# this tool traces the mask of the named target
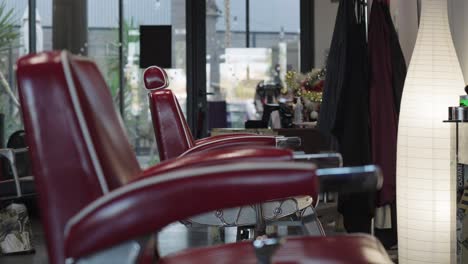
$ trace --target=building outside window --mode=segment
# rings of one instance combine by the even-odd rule
[[[249,11],[250,17],[248,37],[246,19],[246,1],[228,0],[207,0],[206,27],[207,84],[208,102],[221,101],[226,102],[227,115],[222,117],[227,123],[227,127],[243,127],[245,120],[260,118],[261,110],[255,98],[257,85],[261,82],[282,82],[287,69],[299,70],[300,56],[300,41],[299,0],[250,0]],[[139,69],[139,25],[172,25],[172,66],[168,71],[172,87],[185,112],[186,98],[186,55],[185,0],[139,0],[137,4],[130,0],[123,0],[124,27],[123,44],[123,81],[124,105],[123,120],[132,144],[145,165],[157,161],[154,137],[148,105],[146,92],[143,87],[142,76],[143,69]],[[88,0],[88,54],[98,65],[108,85],[117,109],[119,109],[120,76],[119,49],[119,0]],[[12,10],[12,22],[18,37],[5,46],[0,48],[0,68],[13,93],[16,94],[16,85],[13,67],[20,56],[28,53],[28,0],[0,0],[6,6],[4,10]],[[52,50],[52,26],[53,0],[36,0],[36,17],[37,51]],[[18,109],[11,97],[3,86],[0,90],[0,112],[5,115],[5,139],[15,131],[22,128],[21,120]]]
[[[259,119],[262,111],[261,102],[255,100],[256,96],[256,87],[261,82],[265,83],[278,82],[282,85],[286,69],[292,69],[299,70],[300,57],[300,11],[299,0],[249,0],[249,31],[247,44],[246,1],[228,0],[207,0],[207,6],[207,50],[207,91],[213,95],[208,95],[208,101],[226,101],[228,127],[244,128],[244,122],[250,119]]]
[[[171,88],[177,96],[185,112],[186,87],[185,0],[140,0],[138,5],[129,0],[123,0],[124,22],[123,48],[124,96],[124,112],[122,117],[130,139],[143,165],[149,165],[157,161],[156,148],[147,99],[147,94],[143,87],[142,76],[143,69],[139,69],[139,25],[172,25],[172,67],[167,69],[171,82]],[[88,0],[88,56],[95,61],[102,73],[108,85],[117,109],[119,104],[120,77],[119,72],[119,0]],[[17,96],[15,74],[15,63],[19,57],[29,53],[28,0],[0,0],[0,4],[5,6],[3,14],[11,13],[7,22],[10,23],[15,36],[12,40],[0,46],[0,70],[8,86],[1,84],[0,95],[0,113],[4,115],[4,134],[3,143],[16,130],[23,129],[18,106],[14,101]],[[36,48],[38,52],[52,49],[52,26],[53,0],[36,0]]]
[[[123,119],[130,141],[134,147],[140,162],[144,167],[158,162],[157,152],[151,118],[149,110],[147,93],[144,87],[142,76],[144,69],[139,68],[140,44],[140,25],[172,25],[172,67],[167,69],[170,80],[170,88],[174,91],[185,111],[186,89],[186,59],[185,36],[185,0],[140,0],[137,5],[133,0],[123,0],[123,7],[124,19],[123,42],[124,108]],[[88,55],[96,61],[107,82],[112,94],[117,110],[119,103],[120,78],[119,73],[119,43],[118,39],[119,29],[119,4],[117,0],[88,0]]]

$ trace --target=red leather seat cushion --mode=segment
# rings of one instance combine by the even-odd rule
[[[220,149],[216,149],[208,151],[204,151],[196,152],[193,154],[162,162],[142,172],[142,175],[134,180],[135,181],[141,180],[142,177],[149,177],[176,169],[187,167],[196,167],[210,165],[215,165],[226,161],[235,162],[247,162],[266,161],[270,162],[291,161],[293,160],[293,153],[289,150],[263,146],[252,146],[248,148],[242,147],[227,147]]]
[[[380,263],[378,264],[392,263],[383,247],[377,239],[367,235],[349,235],[347,236],[325,237],[302,237],[288,238],[287,242],[276,252],[273,259],[273,263],[331,263],[335,264],[342,263]],[[205,248],[188,250],[176,255],[166,257],[161,260],[160,264],[208,263],[218,263],[231,264],[248,263],[257,264],[255,253],[251,242],[241,242],[237,243]]]

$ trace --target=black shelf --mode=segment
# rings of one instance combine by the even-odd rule
[[[443,120],[444,123],[468,123],[468,120]]]

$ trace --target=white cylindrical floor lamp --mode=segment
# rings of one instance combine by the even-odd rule
[[[422,9],[420,25],[415,48],[411,60],[403,93],[399,123],[397,161],[397,202],[399,263],[456,263],[456,200],[455,163],[450,154],[451,140],[450,125],[442,122],[447,118],[448,107],[458,105],[458,97],[463,94],[464,82],[459,62],[455,51],[449,26],[447,0],[422,0]]]

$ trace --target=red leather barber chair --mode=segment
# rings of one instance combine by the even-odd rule
[[[316,170],[314,164],[283,161],[269,162],[233,162],[227,159],[216,161],[216,165],[207,158],[206,164],[201,157],[208,155],[200,153],[200,161],[193,156],[184,157],[198,166],[186,168],[182,159],[177,160],[181,166],[165,163],[160,167],[142,171],[139,166],[116,113],[108,90],[95,64],[85,59],[72,56],[65,52],[48,52],[24,57],[19,60],[17,76],[23,118],[30,150],[49,256],[51,263],[162,263],[219,263],[220,259],[226,263],[252,263],[272,258],[275,263],[307,262],[362,263],[391,263],[382,246],[377,240],[368,236],[351,236],[328,238],[314,238],[306,237],[287,239],[285,243],[280,239],[256,240],[253,245],[242,243],[185,252],[179,255],[160,258],[154,249],[156,237],[152,234],[172,222],[213,210],[260,203],[265,201],[305,195],[316,196],[319,185],[332,187],[328,191],[337,190],[336,186],[345,186],[346,190],[358,189],[363,186],[373,189],[381,185],[381,178],[374,167],[347,169],[332,169]],[[341,179],[342,185],[336,185],[336,179]]]
[[[149,102],[157,145],[161,161],[203,151],[234,146],[241,146],[248,147],[265,145],[275,147],[286,147],[294,138],[267,136],[252,134],[229,134],[194,140],[181,109],[177,99],[169,88],[169,79],[165,70],[156,66],[151,66],[145,70],[144,75],[145,86],[148,91]],[[196,222],[202,224],[214,226],[225,226],[227,222],[237,226],[248,226],[249,221],[252,225],[262,226],[262,223],[258,223],[258,219],[263,219],[268,222],[279,221],[288,226],[302,224],[292,220],[297,212],[302,216],[311,216],[315,215],[312,209],[317,203],[317,199],[312,200],[310,196],[292,198],[285,201],[278,201],[262,205],[262,211],[256,206],[243,208],[234,214],[222,214],[243,220],[229,219],[221,219],[218,211],[213,215],[205,214],[202,218],[198,218]],[[320,168],[323,164],[336,167],[342,166],[342,159],[339,153],[320,153],[318,154],[294,154],[293,159],[297,161],[314,161]],[[314,219],[315,225],[309,223],[307,234],[324,234],[318,219]],[[246,230],[240,230],[241,233],[247,233]]]
[[[166,160],[204,151],[235,146],[242,146],[247,147],[256,146],[287,147],[288,142],[294,138],[267,136],[252,134],[229,134],[194,140],[177,99],[169,88],[169,79],[165,70],[156,66],[151,66],[145,70],[144,75],[145,88],[149,90],[148,95],[155,135],[161,160]],[[236,226],[245,226],[252,225],[263,226],[258,222],[260,218],[268,222],[279,221],[288,226],[300,224],[290,218],[297,213],[303,216],[309,216],[316,215],[311,208],[317,204],[317,199],[312,200],[310,196],[292,198],[285,201],[277,201],[263,204],[261,209],[256,206],[240,208],[237,212],[229,214],[222,214],[224,218],[220,218],[218,211],[213,215],[205,214],[195,222],[202,224],[214,226],[226,226],[226,222]],[[294,155],[294,160],[313,160],[317,165],[328,161],[327,165],[341,166],[342,162],[341,155],[337,153],[320,153],[322,154]],[[314,219],[315,225],[309,224],[307,234],[324,234],[318,219]],[[224,219],[231,215],[231,219]],[[246,233],[245,229],[239,232]]]
[[[232,146],[261,146],[284,147],[293,146],[300,143],[300,138],[296,137],[272,136],[268,136],[245,133],[227,134],[215,136],[194,140],[190,130],[177,99],[170,89],[166,89],[169,87],[169,79],[165,70],[157,66],[151,66],[144,71],[144,78],[145,88],[148,90],[149,102],[154,130],[159,154],[161,160],[165,160],[182,156],[197,152]],[[342,159],[340,154],[336,153],[321,153],[319,154],[298,154],[293,157],[297,160],[312,160],[316,162],[321,161],[329,162],[327,166],[334,166],[338,167],[342,166]]]
[[[149,100],[156,140],[158,148],[160,159],[164,160],[181,156],[200,151],[239,145],[248,146],[254,145],[275,146],[284,146],[300,144],[300,138],[292,137],[288,138],[281,136],[264,136],[252,134],[231,134],[209,137],[197,140],[194,139],[189,128],[177,99],[170,89],[166,89],[169,85],[169,80],[166,72],[161,67],[153,66],[146,69],[144,73],[144,80],[146,89],[150,90],[149,94]]]

